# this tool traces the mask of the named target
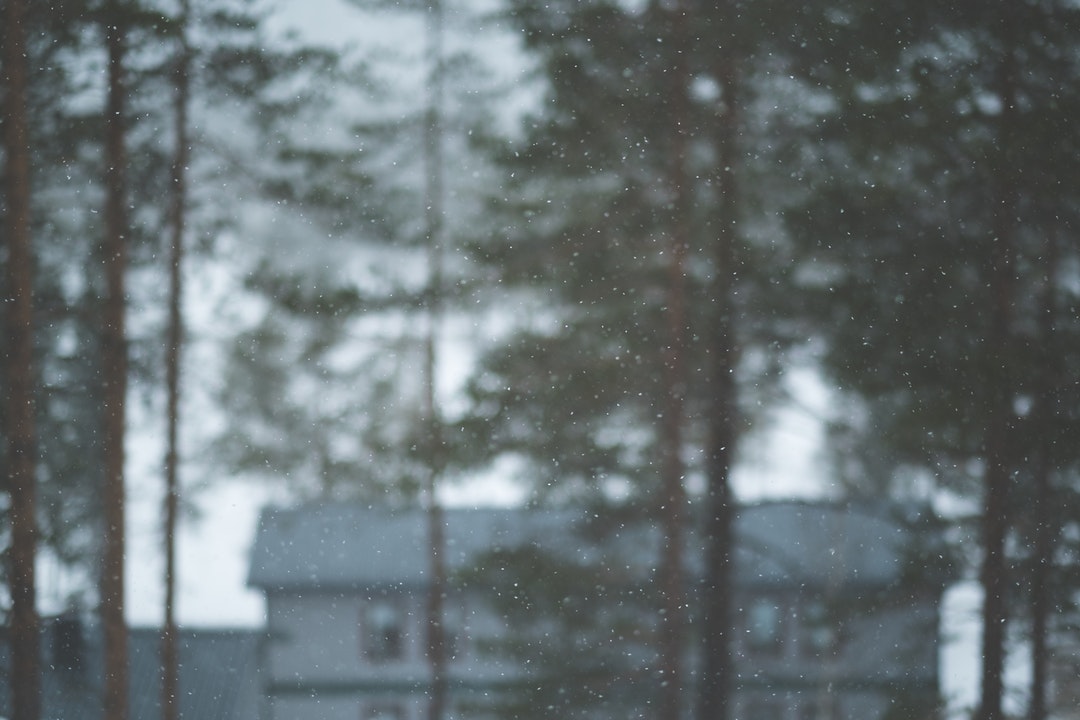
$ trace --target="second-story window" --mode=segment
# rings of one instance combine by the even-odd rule
[[[800,622],[801,630],[800,645],[806,657],[819,657],[833,655],[839,652],[842,638],[842,628],[835,612],[830,610],[830,606],[820,599],[806,600],[802,605]]]
[[[388,600],[374,600],[366,605],[361,623],[362,637],[362,650],[367,658],[374,661],[387,661],[401,659],[404,653],[404,617],[401,609]]]
[[[781,609],[776,601],[770,598],[759,598],[752,601],[746,610],[745,625],[747,644],[749,648],[760,652],[772,654],[778,652],[782,643],[782,616]]]

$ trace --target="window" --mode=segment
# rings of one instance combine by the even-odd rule
[[[808,600],[802,604],[800,620],[800,644],[804,657],[818,657],[835,654],[839,650],[841,635],[841,626],[835,613],[831,612],[825,602],[821,600]]]
[[[782,616],[780,608],[774,599],[767,598],[752,600],[746,611],[745,626],[748,647],[755,650],[775,652],[779,650],[782,640]]]
[[[362,635],[362,651],[370,660],[381,661],[395,660],[403,658],[404,642],[403,632],[404,618],[401,609],[387,600],[376,600],[369,603],[365,608],[361,623]]]

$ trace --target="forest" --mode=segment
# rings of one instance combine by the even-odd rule
[[[811,371],[830,392],[824,423],[830,499],[920,504],[932,510],[953,574],[982,588],[978,720],[1003,720],[1007,713],[1006,660],[1017,646],[1029,654],[1020,713],[1031,720],[1055,718],[1050,680],[1080,637],[1080,173],[1080,6],[1071,0],[972,3],[745,0],[341,0],[325,38],[282,30],[305,9],[299,0],[0,0],[0,343],[1,613],[11,651],[11,718],[41,718],[40,562],[62,569],[71,606],[93,611],[105,632],[103,716],[127,720],[125,589],[126,462],[148,433],[159,438],[160,530],[164,559],[163,698],[176,697],[175,540],[190,488],[227,476],[278,487],[284,495],[426,508],[437,529],[443,491],[483,474],[517,488],[530,508],[582,508],[655,524],[665,539],[653,590],[663,667],[677,680],[691,631],[705,670],[692,698],[672,681],[651,702],[655,718],[729,718],[733,471],[779,409],[799,401],[791,377]],[[688,622],[683,547],[692,517],[705,546],[703,611]],[[937,554],[922,561],[928,575],[942,571]]]

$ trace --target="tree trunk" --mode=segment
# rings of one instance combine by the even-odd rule
[[[186,169],[188,161],[188,123],[190,52],[186,37],[190,9],[188,0],[181,0],[178,22],[180,37],[174,78],[175,88],[174,107],[175,143],[171,173],[172,201],[170,211],[171,239],[169,272],[168,333],[166,345],[167,443],[165,462],[164,543],[165,566],[164,589],[164,617],[161,644],[162,684],[162,720],[177,720],[179,716],[179,687],[178,630],[175,615],[176,575],[176,536],[178,520],[179,486],[178,476],[179,460],[178,446],[181,348],[183,337],[182,300],[183,295],[182,272],[186,218]]]
[[[715,240],[713,276],[708,300],[713,308],[713,321],[708,340],[709,373],[708,378],[708,429],[706,453],[707,509],[705,532],[706,552],[703,599],[703,661],[699,708],[699,720],[723,720],[729,716],[733,666],[731,658],[734,569],[734,513],[730,474],[736,439],[737,398],[734,377],[736,358],[733,311],[735,268],[735,244],[737,235],[735,157],[737,114],[737,82],[734,53],[726,50],[721,52],[716,73],[721,89],[723,108],[717,127],[717,204],[719,209]]]
[[[1001,17],[1003,56],[1000,64],[997,90],[1002,109],[998,131],[998,161],[993,169],[995,185],[992,247],[989,268],[989,280],[992,296],[990,336],[987,340],[992,362],[989,383],[989,406],[986,414],[984,496],[982,523],[983,558],[980,576],[983,592],[981,698],[976,720],[1002,720],[1003,676],[1005,653],[1007,570],[1005,539],[1009,523],[1007,512],[1011,457],[1006,449],[1012,436],[1012,422],[1011,323],[1015,281],[1015,228],[1017,205],[1017,181],[1010,158],[1014,139],[1016,89],[1015,29],[1006,8]]]
[[[1047,697],[1049,653],[1048,640],[1048,623],[1052,610],[1049,594],[1055,539],[1058,529],[1055,511],[1052,507],[1053,495],[1051,476],[1057,424],[1054,406],[1054,394],[1058,376],[1054,337],[1057,311],[1055,296],[1057,261],[1056,241],[1048,236],[1043,264],[1046,268],[1041,311],[1039,317],[1037,343],[1043,355],[1040,372],[1036,375],[1035,405],[1032,422],[1040,442],[1033,469],[1034,493],[1032,515],[1036,520],[1031,576],[1031,643],[1032,661],[1030,687],[1029,720],[1045,720],[1048,714]]]
[[[125,570],[125,499],[124,476],[125,446],[125,402],[127,379],[127,356],[125,322],[125,277],[127,250],[124,105],[125,95],[123,71],[125,40],[118,7],[111,3],[105,29],[108,58],[108,83],[105,123],[105,179],[104,242],[106,289],[103,326],[104,424],[104,543],[101,580],[101,614],[104,636],[104,679],[103,694],[104,716],[110,720],[128,720],[128,654],[124,604]]]
[[[445,614],[446,572],[444,557],[444,517],[438,497],[439,482],[444,468],[442,427],[437,395],[438,333],[441,322],[443,286],[443,184],[442,127],[441,114],[443,101],[442,34],[443,14],[440,0],[433,0],[428,7],[427,27],[428,81],[428,102],[424,141],[425,181],[425,219],[430,271],[427,305],[427,324],[424,410],[428,468],[427,497],[430,583],[427,612],[427,649],[431,681],[427,720],[442,720],[446,712],[447,699]]]
[[[687,32],[687,8],[679,1],[672,10],[672,54],[670,103],[672,122],[672,150],[670,182],[673,199],[670,235],[666,316],[668,335],[664,352],[664,404],[660,430],[662,523],[664,535],[660,572],[661,608],[660,678],[661,690],[658,717],[662,720],[680,720],[683,694],[683,662],[685,623],[685,600],[683,554],[686,505],[682,452],[686,377],[684,363],[687,324],[685,262],[689,242],[690,204],[686,165],[687,134],[690,134],[688,105]]]
[[[39,620],[36,609],[36,485],[37,451],[35,428],[32,309],[33,277],[30,218],[31,208],[29,132],[26,102],[27,80],[25,5],[22,0],[7,0],[4,19],[3,58],[5,99],[4,138],[7,216],[9,295],[6,350],[8,390],[5,410],[7,414],[11,536],[9,552],[9,589],[12,603],[10,619],[11,665],[11,707],[13,720],[37,720],[41,712]]]
[[[445,714],[447,702],[446,653],[446,643],[444,621],[444,597],[446,590],[446,569],[442,550],[445,543],[444,532],[444,515],[435,494],[438,482],[431,482],[428,489],[429,501],[428,511],[431,584],[428,598],[427,645],[431,675],[431,686],[428,709],[428,720],[441,720]],[[433,471],[431,477],[437,480]]]

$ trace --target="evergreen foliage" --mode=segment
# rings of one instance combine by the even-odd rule
[[[1080,13],[1065,0],[1026,0],[998,5],[735,2],[509,1],[497,11],[457,2],[445,14],[446,47],[435,63],[409,46],[386,47],[379,26],[420,37],[430,5],[356,1],[357,49],[338,51],[265,35],[265,16],[254,1],[192,2],[191,26],[181,29],[172,3],[59,0],[27,7],[28,108],[33,158],[34,397],[39,444],[38,530],[45,554],[73,579],[61,604],[94,605],[104,523],[106,359],[109,346],[129,356],[132,395],[154,405],[163,362],[163,269],[167,216],[172,42],[184,31],[191,48],[190,225],[193,248],[232,267],[245,284],[221,330],[226,348],[215,409],[229,418],[210,454],[222,473],[280,480],[291,495],[356,496],[412,503],[435,471],[451,479],[500,467],[535,505],[587,505],[636,525],[657,523],[675,498],[661,480],[663,460],[675,454],[684,468],[677,479],[714,524],[717,558],[724,559],[728,474],[746,437],[784,397],[784,371],[800,362],[819,366],[835,397],[830,443],[841,494],[952,502],[956,538],[980,524],[981,569],[968,539],[962,548],[987,590],[986,668],[980,720],[999,719],[1005,619],[1036,647],[1031,715],[1044,718],[1048,643],[1076,618],[1080,488],[1080,380],[1079,181]],[[545,681],[512,697],[514,713],[619,713],[659,699],[631,693],[642,664],[622,662],[640,652],[654,661],[659,633],[633,631],[630,618],[661,613],[663,590],[655,579],[626,578],[611,564],[566,563],[525,550],[491,556],[502,609],[521,632],[505,651],[532,659]],[[110,168],[127,172],[126,188],[113,196],[128,250],[128,341],[106,335],[105,175]],[[127,27],[125,161],[111,164],[106,147],[104,20],[121,5]],[[534,101],[519,113],[479,39],[520,44]],[[426,189],[434,128],[448,174],[436,202]],[[685,325],[672,331],[673,284],[686,284]],[[913,548],[913,566],[935,578],[937,548]],[[725,627],[708,626],[707,648],[724,642]],[[527,582],[539,568],[554,580],[547,586]],[[0,417],[5,449],[13,421]],[[456,369],[432,358],[465,357]],[[587,679],[566,694],[566,677]],[[0,267],[11,262],[5,235]]]
[[[105,290],[101,244],[104,164],[103,147],[104,56],[99,22],[104,6],[74,1],[30,6],[27,21],[30,77],[29,92],[34,178],[33,236],[36,248],[35,293],[35,397],[41,446],[39,524],[43,553],[61,578],[49,605],[86,609],[96,603],[94,585],[100,560],[103,466],[102,443],[102,313]],[[130,258],[129,356],[133,398],[153,403],[162,367],[164,284],[159,281],[163,266],[169,159],[167,138],[171,59],[169,42],[174,30],[167,5],[142,4],[128,8],[127,18],[132,24],[127,67],[129,105],[126,126],[131,182],[127,197],[132,220],[128,235]],[[268,78],[285,79],[284,71],[297,60],[289,53],[261,53],[257,19],[248,0],[237,0],[200,11],[193,37],[200,70],[194,79],[198,125],[205,131],[195,136],[192,234],[198,238],[196,253],[209,249],[205,238],[236,224],[235,208],[217,188],[242,175],[239,168],[198,149],[212,146],[228,124],[218,112],[226,97],[238,114],[267,106],[256,101]]]
[[[1070,4],[1051,2],[946,8],[908,4],[894,26],[886,8],[850,15],[852,26],[896,27],[897,42],[875,43],[875,63],[848,62],[818,74],[838,90],[836,105],[822,113],[817,141],[822,162],[806,177],[811,190],[803,211],[788,213],[788,223],[806,258],[794,279],[798,298],[826,344],[822,366],[837,385],[855,396],[855,410],[837,426],[852,491],[924,497],[944,491],[985,505],[975,513],[983,532],[981,581],[984,586],[988,629],[1003,626],[1009,586],[1030,581],[1007,565],[1014,548],[1028,546],[1032,522],[1047,528],[1057,544],[1065,520],[1043,503],[1037,518],[1025,511],[1039,472],[1050,475],[1049,504],[1065,508],[1076,491],[1076,472],[1062,435],[1071,424],[1067,400],[1076,379],[1060,363],[1078,348],[1071,309],[1076,303],[1076,247],[1061,244],[1077,221],[1073,173],[1063,169],[1076,159],[1076,133],[1068,118],[1080,97],[1072,90],[1080,58],[1074,45],[1078,18]],[[987,675],[979,718],[1001,717],[1001,636],[983,647]],[[1038,563],[1053,567],[1058,562],[1045,554]],[[1063,587],[1059,598],[1075,595],[1075,588]]]
[[[284,235],[272,229],[255,258],[247,289],[261,308],[253,322],[243,329],[230,360],[225,407],[246,421],[218,443],[221,454],[235,472],[288,477],[290,491],[303,495],[415,498],[433,463],[424,403],[428,310],[437,302],[442,318],[434,331],[440,357],[446,347],[465,347],[473,336],[478,298],[485,292],[467,257],[458,249],[485,225],[479,187],[491,186],[491,172],[473,146],[491,137],[493,119],[485,110],[495,80],[468,45],[468,9],[447,8],[444,28],[445,51],[435,66],[420,53],[401,47],[383,48],[373,32],[370,47],[342,58],[333,73],[333,97],[306,111],[285,130],[265,191],[284,206],[294,206],[303,218]],[[426,126],[437,112],[442,155],[449,177],[437,211],[442,282],[435,288],[425,185],[427,173]],[[356,18],[369,27],[405,28],[423,38],[425,13],[416,8],[357,3]],[[447,437],[439,464],[452,470],[460,465],[456,440]],[[295,231],[305,234],[303,257],[283,248]],[[445,367],[436,366],[437,401],[446,404]],[[425,84],[432,73],[441,75],[441,97],[431,98]]]

